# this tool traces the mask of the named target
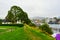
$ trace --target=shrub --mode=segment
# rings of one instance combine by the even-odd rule
[[[33,23],[31,23],[28,25],[36,27],[37,26]]]
[[[21,24],[0,24],[0,26],[16,26],[23,27],[25,25]]]
[[[50,34],[54,34],[53,33],[51,29],[48,24],[44,24],[39,27],[41,30],[46,32]]]

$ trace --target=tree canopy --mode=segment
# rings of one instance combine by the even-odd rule
[[[20,7],[16,6],[12,6],[10,10],[9,10],[7,15],[6,18],[8,21],[15,22],[18,20],[21,20],[22,24],[23,23],[29,24],[31,22],[29,18],[28,17],[27,13],[23,11]]]
[[[2,24],[2,19],[0,19],[0,24]]]

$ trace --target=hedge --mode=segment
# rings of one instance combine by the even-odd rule
[[[25,25],[21,24],[0,24],[0,26],[16,26],[23,27]]]

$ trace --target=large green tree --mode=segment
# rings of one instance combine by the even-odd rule
[[[31,23],[30,18],[29,20],[28,16],[26,12],[23,12],[18,15],[18,16],[21,21],[22,22],[27,24]]]
[[[2,24],[2,19],[0,19],[0,24]]]
[[[6,17],[6,21],[7,20],[11,22],[15,22],[12,20],[14,20],[14,16],[11,11],[8,11],[8,13]]]
[[[29,24],[31,22],[29,18],[28,17],[27,13],[23,11],[20,7],[16,6],[12,6],[10,10],[8,12],[8,16],[7,14],[6,19],[10,21],[15,22],[18,20],[21,20],[22,24],[23,23]]]

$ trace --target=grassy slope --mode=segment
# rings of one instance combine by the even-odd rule
[[[1,34],[0,35],[0,40],[55,40],[51,37],[50,37],[47,35],[41,32],[38,31],[40,30],[36,30],[30,27],[26,26],[20,28],[18,27],[13,28],[16,30],[14,30],[9,32],[5,32]],[[8,28],[7,26],[6,28]],[[4,28],[4,27],[3,26],[3,28]],[[0,33],[1,33],[1,32],[0,31]]]

